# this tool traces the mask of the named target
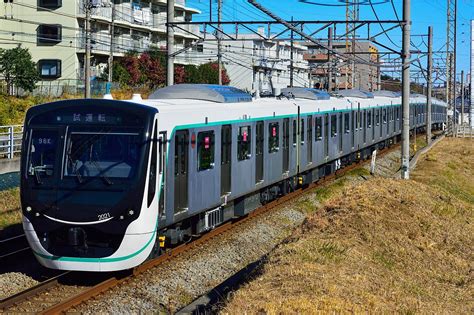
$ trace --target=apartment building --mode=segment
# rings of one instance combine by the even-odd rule
[[[114,22],[113,47],[114,58],[121,58],[129,51],[144,51],[151,47],[166,48],[166,28],[167,0],[162,0],[22,0],[0,6],[0,48],[11,48],[19,45],[29,49],[34,61],[38,63],[38,70],[43,82],[58,83],[73,85],[84,79],[84,61],[86,38],[84,30],[85,26],[86,10],[85,4],[89,1],[92,6],[91,13],[92,77],[99,75],[107,65],[112,41],[111,34],[111,26]],[[175,30],[175,49],[180,49],[196,40],[200,28],[189,25]],[[191,21],[193,14],[198,14],[198,10],[186,6],[185,0],[175,0],[175,21]],[[178,56],[175,62],[185,64],[196,63],[188,52]]]
[[[352,88],[372,91],[380,89],[380,67],[376,66],[380,64],[380,60],[377,47],[369,42],[365,42],[359,41],[355,43],[355,51],[358,53],[354,65],[343,57],[347,51],[352,51],[352,42],[347,43],[345,42],[333,42],[333,49],[339,54],[333,54],[330,65],[328,52],[313,43],[304,43],[308,47],[308,51],[303,58],[308,61],[311,69],[311,78],[315,87],[328,89],[329,85],[328,79],[330,70],[332,70],[332,76],[331,89],[352,89]]]
[[[222,60],[224,64],[231,81],[232,86],[254,93],[258,91],[260,95],[279,93],[278,91],[290,85],[290,69],[291,43],[288,41],[265,40],[264,28],[259,28],[257,34],[253,33],[239,33],[236,40],[222,42]],[[293,49],[293,86],[309,87],[308,70],[308,62],[303,59],[304,54],[307,50],[307,47],[295,42]],[[208,57],[206,61],[213,61],[217,60],[217,41],[207,41],[202,44],[203,55]],[[235,33],[229,36],[236,37]]]

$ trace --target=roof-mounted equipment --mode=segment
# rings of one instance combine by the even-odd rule
[[[325,91],[320,90],[311,88],[297,87],[292,87],[288,88],[283,88],[281,91],[281,95],[285,97],[300,98],[314,100],[328,100],[330,99],[330,95]]]
[[[380,91],[376,91],[372,92],[373,95],[378,97],[382,97],[397,98],[401,96],[401,94],[402,93],[393,91],[385,90],[378,90]]]
[[[360,98],[367,99],[374,98],[374,95],[370,92],[362,90],[354,89],[349,89],[345,90],[340,90],[336,92],[335,93],[336,96],[343,97],[347,97]]]
[[[210,101],[220,103],[227,103],[252,102],[252,96],[245,92],[234,87],[208,84],[178,84],[159,89],[155,91],[150,95],[149,99],[189,99]]]

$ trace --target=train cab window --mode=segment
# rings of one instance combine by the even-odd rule
[[[238,148],[237,152],[238,156],[238,160],[241,161],[246,160],[251,158],[251,127],[249,126],[242,126],[240,127],[239,128],[238,139],[237,144]]]
[[[300,139],[302,146],[304,143],[305,135],[304,137],[305,132],[304,132],[305,130],[304,125],[305,127],[304,120],[305,119],[301,119],[300,132]]]
[[[315,140],[318,141],[322,140],[322,117],[316,117],[316,133]]]
[[[156,193],[157,170],[157,164],[158,160],[157,158],[158,150],[157,131],[157,127],[155,123],[155,125],[152,140],[152,148],[150,165],[149,174],[148,192],[147,199],[147,204],[149,208],[150,206]]]
[[[56,155],[58,144],[58,132],[55,130],[46,130],[32,130],[31,143],[28,161],[28,175],[32,176],[36,176],[38,183],[41,183],[41,178],[46,177],[52,177],[54,174]]]
[[[372,111],[369,109],[367,112],[367,128],[371,128],[372,126]]]
[[[383,122],[384,124],[387,123],[387,110],[385,107],[383,110]]]
[[[202,171],[214,168],[214,164],[215,138],[214,131],[207,131],[198,133],[197,141],[198,141],[197,145],[198,159],[198,171]]]
[[[336,137],[337,135],[337,117],[336,115],[332,115],[331,118],[331,137]]]
[[[279,149],[279,124],[277,123],[271,123],[269,124],[269,128],[268,147],[269,153],[273,153],[278,151]]]
[[[346,134],[350,133],[350,125],[349,123],[350,117],[349,113],[345,113],[344,116],[344,133]]]

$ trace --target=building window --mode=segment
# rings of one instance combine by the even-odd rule
[[[269,124],[269,128],[268,147],[269,153],[273,153],[278,151],[279,149],[279,124],[277,123],[271,123]]]
[[[46,8],[51,9],[56,9],[62,6],[62,0],[38,0],[38,7]]]
[[[239,127],[238,140],[238,149],[237,151],[238,155],[238,159],[239,161],[246,160],[251,158],[251,127],[249,126],[241,126],[243,127]]]
[[[331,118],[331,137],[333,137],[333,139],[336,135],[337,137],[337,117],[336,115],[332,115]]]
[[[43,59],[38,61],[39,74],[41,78],[52,79],[61,77],[61,60],[57,59]]]
[[[349,120],[350,122],[350,117],[349,113],[345,113],[344,116],[344,131],[346,134],[350,133],[350,127]]]
[[[316,138],[315,136],[316,141],[318,141],[322,140],[322,117],[316,117]]]
[[[38,44],[56,44],[62,41],[62,29],[61,25],[57,24],[43,24],[38,26],[37,31],[37,40]]]
[[[214,141],[215,137],[213,131],[207,131],[198,133],[198,142],[197,146],[198,154],[198,171],[202,171],[214,168],[214,157],[215,143]]]

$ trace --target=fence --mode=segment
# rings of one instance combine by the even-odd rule
[[[15,155],[20,153],[22,144],[23,129],[23,125],[12,125],[8,126],[0,126],[0,158],[5,158],[12,159]]]

